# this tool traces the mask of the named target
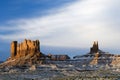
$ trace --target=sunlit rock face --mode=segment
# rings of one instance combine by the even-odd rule
[[[44,53],[43,55],[40,51],[40,44],[39,40],[34,41],[25,39],[23,42],[19,43],[17,41],[13,41],[11,44],[11,56],[7,59],[8,60],[1,65],[4,66],[16,66],[29,65],[38,64],[42,64],[43,60],[40,59],[44,57]]]
[[[40,51],[40,46],[39,48],[40,43],[39,40],[34,41],[28,40],[25,39],[22,43],[17,43],[17,41],[13,41],[11,44],[11,57],[12,59],[17,58],[24,57],[28,55],[32,55],[31,56],[36,54],[37,53],[41,52]]]

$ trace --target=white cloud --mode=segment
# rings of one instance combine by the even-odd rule
[[[65,5],[62,7],[58,9],[51,10],[50,14],[49,14],[46,16],[39,17],[39,15],[37,18],[25,19],[21,19],[10,21],[10,23],[8,23],[13,25],[10,28],[9,26],[6,28],[1,27],[0,29],[4,31],[13,31],[13,33],[10,33],[6,35],[2,35],[1,33],[0,37],[5,40],[18,40],[26,38],[35,39],[39,39],[42,41],[42,45],[60,46],[77,47],[82,47],[84,48],[89,47],[90,43],[95,40],[98,40],[103,47],[118,47],[120,44],[119,45],[120,37],[120,31],[119,33],[120,26],[119,28],[120,22],[120,14],[117,13],[120,13],[119,5],[120,1],[118,0],[79,0],[75,2]]]

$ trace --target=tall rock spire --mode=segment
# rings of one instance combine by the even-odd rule
[[[97,53],[99,50],[98,41],[94,41],[93,45],[90,49],[90,53]]]

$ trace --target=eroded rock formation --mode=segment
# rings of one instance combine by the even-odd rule
[[[17,66],[30,65],[37,64],[41,64],[43,61],[44,53],[43,55],[40,51],[40,46],[39,48],[40,44],[39,40],[33,41],[25,39],[23,42],[19,43],[17,41],[13,41],[11,44],[11,54],[10,58],[8,58],[6,62],[4,62],[2,66]]]
[[[25,39],[22,43],[17,43],[17,41],[13,41],[11,44],[11,57],[12,59],[17,58],[24,57],[28,55],[32,55],[30,56],[35,55],[35,53],[39,53],[40,51],[40,46],[39,48],[40,43],[39,40],[34,41],[28,40]]]
[[[90,49],[90,53],[97,53],[99,50],[98,41],[94,41],[93,45]]]
[[[89,51],[87,54],[80,56],[75,56],[74,59],[83,59],[81,58],[87,59],[83,62],[86,63],[87,63],[91,65],[101,65],[105,64],[103,65],[110,64],[111,64],[112,61],[112,64],[118,64],[119,60],[116,60],[116,56],[114,60],[113,58],[115,55],[116,54],[111,54],[107,52],[105,52],[99,49],[98,41],[94,41],[93,45],[90,49],[90,53]]]

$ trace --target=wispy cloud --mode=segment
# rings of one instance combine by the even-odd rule
[[[42,45],[60,46],[79,47],[87,47],[92,41],[96,40],[100,41],[100,44],[105,47],[118,47],[120,44],[119,45],[120,37],[120,31],[119,33],[120,26],[119,28],[120,22],[120,10],[119,5],[120,1],[118,0],[78,0],[78,1],[64,5],[65,6],[58,8],[60,9],[53,9],[50,11],[49,11],[48,15],[40,17],[39,16],[32,18],[26,19],[22,19],[14,20],[10,21],[9,25],[7,26],[0,27],[0,30],[7,31],[12,31],[12,33],[4,34],[1,33],[0,36],[3,40],[20,40],[26,38],[35,39],[39,39],[42,41]]]

